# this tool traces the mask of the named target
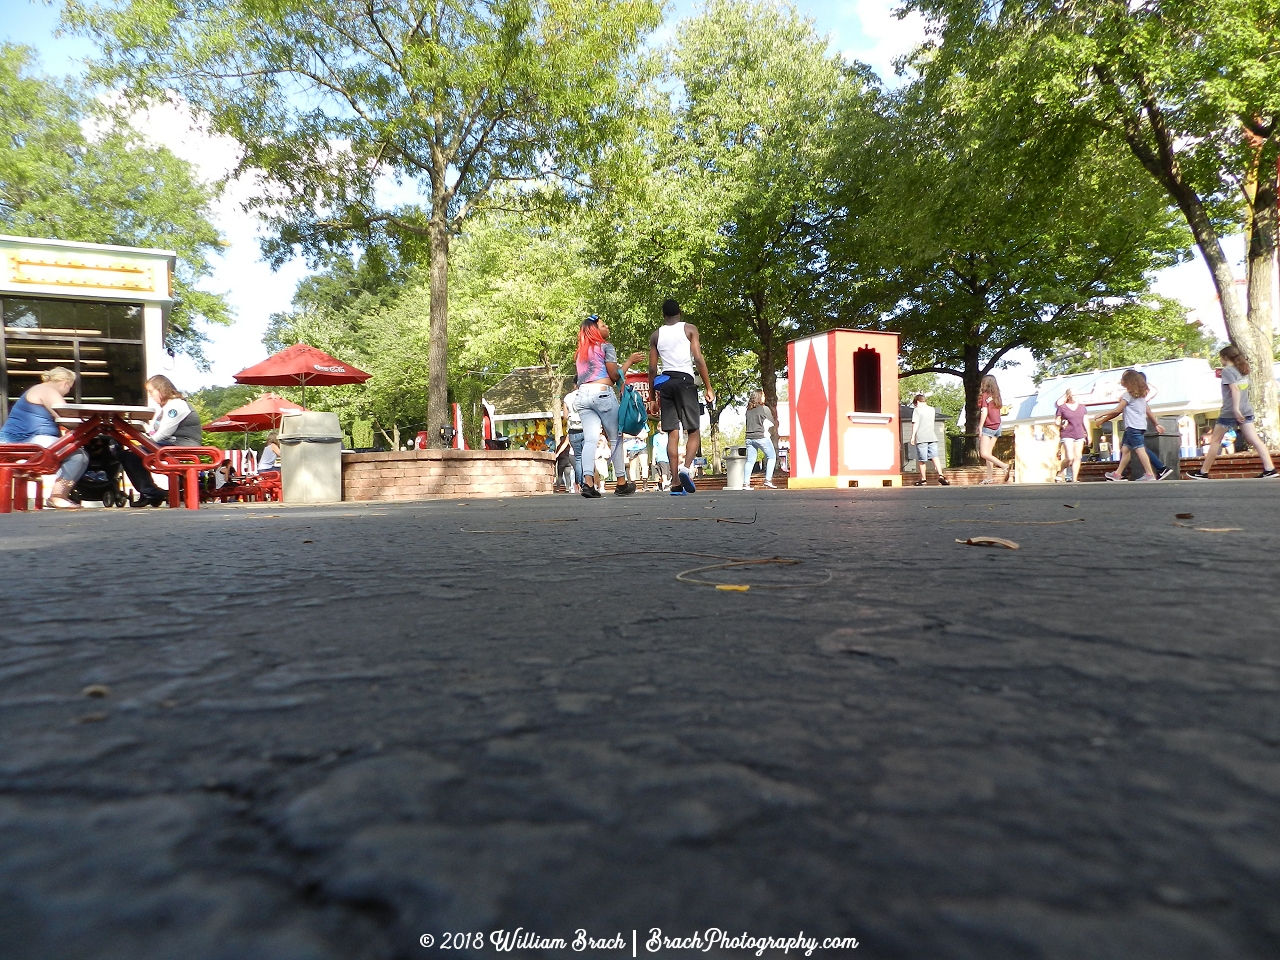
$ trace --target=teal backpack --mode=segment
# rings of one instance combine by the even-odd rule
[[[618,422],[619,432],[625,435],[636,436],[640,434],[646,426],[648,418],[644,402],[635,386],[627,384],[622,393],[618,413]]]

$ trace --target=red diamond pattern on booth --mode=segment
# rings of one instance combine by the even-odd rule
[[[810,463],[811,472],[816,470],[816,462],[828,414],[828,398],[813,341],[808,344],[808,354],[799,391],[797,417]]]

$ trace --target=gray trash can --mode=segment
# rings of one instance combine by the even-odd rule
[[[746,485],[746,447],[733,447],[725,449],[724,456],[726,475],[725,490],[743,490]]]
[[[1180,464],[1180,439],[1176,426],[1171,432],[1166,425],[1166,433],[1162,435],[1154,432],[1147,433],[1145,437],[1148,448],[1154,451],[1166,466],[1173,469],[1175,473],[1168,479],[1172,480],[1181,479]],[[1141,469],[1139,464],[1138,475],[1141,475]]]
[[[283,498],[285,503],[326,503],[342,501],[341,453],[342,433],[337,414],[321,412],[305,412],[282,418],[280,431]]]

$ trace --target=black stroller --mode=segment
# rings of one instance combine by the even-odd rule
[[[128,502],[122,484],[122,468],[119,458],[119,447],[117,441],[105,436],[99,436],[88,442],[84,449],[89,458],[88,468],[72,492],[71,497],[74,501],[97,500],[105,507],[124,507]]]

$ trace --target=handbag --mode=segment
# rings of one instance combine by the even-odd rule
[[[623,390],[618,410],[618,422],[619,432],[624,435],[637,436],[643,431],[647,424],[648,417],[644,402],[639,392],[634,385],[627,385]]]

